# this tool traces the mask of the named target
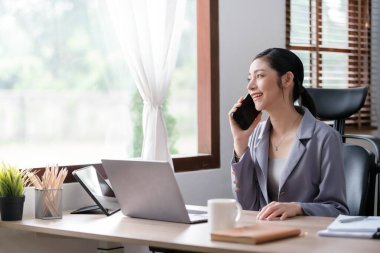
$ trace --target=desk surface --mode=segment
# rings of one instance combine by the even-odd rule
[[[190,225],[130,218],[123,216],[121,211],[111,216],[107,217],[103,215],[64,214],[63,219],[53,220],[42,220],[25,217],[21,221],[9,222],[0,221],[0,227],[26,231],[45,233],[49,234],[105,241],[124,243],[131,243],[135,244],[200,252],[311,252],[379,252],[380,240],[337,238],[320,237],[316,234],[318,230],[326,228],[333,220],[333,218],[321,217],[297,217],[283,221],[260,221],[258,222],[271,223],[278,225],[300,227],[306,235],[258,245],[239,244],[235,243],[215,242],[210,240],[209,227],[207,223]],[[238,225],[249,225],[256,222],[256,216],[257,212],[252,212],[244,211],[241,219]]]

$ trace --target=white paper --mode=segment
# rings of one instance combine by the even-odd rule
[[[374,233],[372,232],[345,232],[326,230],[328,229],[324,230],[320,230],[318,233],[319,236],[336,237],[344,237],[361,238],[368,238],[372,239]]]
[[[373,233],[377,232],[380,227],[380,217],[376,216],[373,216],[363,217],[363,219],[350,222],[342,223],[341,220],[348,219],[356,217],[360,217],[359,216],[355,216],[339,215],[327,228],[328,231],[333,232],[333,231],[338,232],[368,232],[373,234]]]

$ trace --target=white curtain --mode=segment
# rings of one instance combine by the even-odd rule
[[[167,132],[161,109],[167,95],[169,85],[176,62],[178,50],[182,29],[182,25],[185,13],[186,0],[111,0],[106,2],[109,12],[127,61],[140,94],[144,101],[143,114],[143,128],[144,138],[141,158],[149,160],[162,160],[172,162],[168,147]]]

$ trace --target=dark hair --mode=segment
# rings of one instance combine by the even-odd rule
[[[265,58],[269,64],[271,68],[277,71],[278,75],[280,77],[289,71],[293,73],[294,77],[293,96],[293,103],[300,98],[300,105],[307,107],[312,114],[316,117],[316,110],[314,102],[312,98],[308,92],[303,86],[304,74],[304,70],[302,62],[298,56],[289,50],[281,48],[269,48],[258,54],[254,59],[255,60],[259,58]]]

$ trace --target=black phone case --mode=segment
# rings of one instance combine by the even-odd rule
[[[242,103],[241,107],[237,108],[237,110],[233,113],[233,117],[235,121],[236,121],[242,130],[244,130],[248,129],[254,120],[260,112],[256,110],[254,102],[252,98],[248,93],[247,95],[242,102]]]

